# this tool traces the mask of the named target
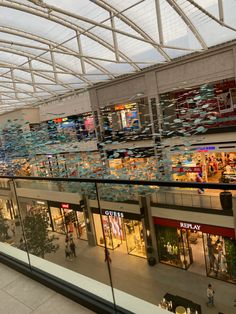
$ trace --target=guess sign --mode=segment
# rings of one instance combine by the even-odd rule
[[[188,223],[184,222],[180,222],[180,228],[190,229],[193,230],[200,231],[201,227],[201,225],[197,224]]]
[[[106,210],[105,213],[106,216],[110,216],[123,218],[124,216],[125,215],[121,212],[110,211]]]

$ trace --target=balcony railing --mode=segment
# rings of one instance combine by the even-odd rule
[[[21,264],[32,272],[40,272],[51,279],[62,282],[64,287],[70,288],[82,298],[88,293],[103,313],[166,313],[159,305],[165,293],[172,292],[164,290],[164,284],[158,293],[149,286],[155,287],[160,267],[154,266],[159,259],[158,242],[155,218],[169,220],[168,214],[172,210],[174,216],[179,208],[179,219],[185,223],[187,219],[183,214],[196,208],[204,209],[202,214],[198,217],[199,221],[193,221],[197,226],[214,225],[219,222],[218,228],[225,228],[230,231],[233,227],[233,214],[234,196],[236,185],[230,184],[222,184],[126,180],[97,179],[81,178],[60,178],[16,177],[2,176],[0,181],[8,180],[11,184],[12,198],[12,208],[0,211],[0,259],[6,259],[11,262]],[[221,208],[224,204],[219,195],[223,191],[230,191],[232,206]],[[220,279],[236,283],[235,275],[229,271]],[[214,214],[214,223],[205,219],[215,212],[221,212],[221,216]],[[198,194],[199,189],[205,189],[204,194]],[[183,268],[187,265],[183,263],[179,268]],[[169,210],[165,219],[165,211]],[[186,298],[188,293],[186,288]],[[161,214],[158,218],[157,213]]]

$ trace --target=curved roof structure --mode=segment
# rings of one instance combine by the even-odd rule
[[[120,75],[139,71],[148,66],[168,62],[175,58],[194,52],[205,50],[214,45],[222,43],[236,38],[236,0],[89,0],[0,0],[0,114],[21,107],[43,103],[47,99],[52,99],[66,93],[74,93],[78,90],[86,88],[96,83],[112,79]]]

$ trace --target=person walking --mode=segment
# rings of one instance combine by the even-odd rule
[[[214,306],[214,293],[215,293],[213,289],[211,284],[208,284],[207,291],[207,295],[208,299],[207,306],[212,305],[210,306]]]
[[[69,245],[68,242],[66,242],[65,247],[65,255],[66,259],[69,258],[70,262],[72,260],[71,257],[71,250]]]
[[[70,245],[71,255],[75,257],[76,257],[76,253],[75,249],[76,247],[74,242],[73,239],[70,241]]]
[[[110,254],[109,250],[105,248],[104,253],[105,253],[105,257],[104,262],[107,262],[107,260],[110,264],[112,261],[110,255]]]

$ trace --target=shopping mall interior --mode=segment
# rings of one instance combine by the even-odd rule
[[[1,18],[0,27],[0,262],[39,282],[96,313],[171,313],[188,314],[235,313],[236,299],[236,30],[236,0],[129,0],[125,1],[103,0],[14,0],[0,1]],[[209,297],[209,283],[215,292]],[[32,313],[43,313],[32,308]]]

